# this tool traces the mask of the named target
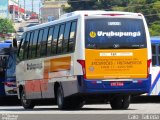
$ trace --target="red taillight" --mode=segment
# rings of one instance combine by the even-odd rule
[[[11,87],[15,86],[15,83],[14,82],[6,82],[4,83],[7,87]]]
[[[77,60],[77,62],[81,64],[83,72],[83,75],[86,80],[86,76],[85,65],[85,60]]]
[[[149,74],[152,61],[150,58],[148,61],[147,59],[147,79],[149,76]]]
[[[101,14],[103,15],[114,16],[122,15],[124,14]]]

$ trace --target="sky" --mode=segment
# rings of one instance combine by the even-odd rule
[[[33,8],[34,12],[40,13],[39,12],[39,3],[42,3],[40,1],[42,0],[33,0]],[[30,10],[31,12],[32,8],[32,0],[25,0],[26,2],[25,1],[26,5],[25,4],[26,8],[25,6],[26,10]],[[21,7],[24,7],[24,0],[19,0],[19,5],[20,3]]]

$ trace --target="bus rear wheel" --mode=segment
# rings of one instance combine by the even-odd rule
[[[35,105],[32,100],[30,100],[26,99],[26,96],[24,90],[21,92],[21,102],[22,106],[26,109],[33,109]]]
[[[71,97],[65,98],[64,95],[63,90],[60,86],[57,90],[57,104],[59,109],[62,110],[67,109],[65,110],[69,109],[67,110],[79,109],[83,107],[84,103],[83,99],[82,99],[78,97]]]
[[[58,108],[62,110],[67,108],[65,107],[67,106],[65,100],[62,88],[60,87],[58,87],[57,92],[57,102]]]
[[[125,95],[127,96],[120,96],[114,97],[111,101],[110,99],[110,104],[112,109],[128,109],[128,108],[130,104],[130,95]]]

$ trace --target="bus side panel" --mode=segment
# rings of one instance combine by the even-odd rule
[[[32,99],[37,98],[35,99],[40,98],[41,98],[41,93],[40,80],[29,80],[25,81],[25,90],[26,96],[28,99]]]
[[[54,84],[48,82],[50,81],[45,79],[43,80],[41,80],[41,90],[42,98],[55,98],[54,91]]]
[[[65,97],[75,94],[79,92],[78,89],[78,85],[77,80],[72,80],[74,81],[65,81],[60,83],[62,83],[63,91],[64,91],[64,95]]]
[[[159,66],[155,66],[151,68],[152,76],[151,87],[148,95],[160,95],[160,67]]]

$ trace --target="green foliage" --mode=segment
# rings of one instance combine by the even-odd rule
[[[85,0],[87,1],[83,0],[84,1],[79,0],[75,1],[76,0],[68,0],[68,4],[71,6],[69,8],[65,8],[63,9],[67,12],[69,12],[77,10],[103,10],[110,11],[108,10],[117,11],[123,11],[132,12],[136,12],[144,14],[145,17],[147,21],[149,28],[151,36],[152,35],[160,35],[160,0]]]
[[[157,22],[152,23],[149,30],[151,35],[154,36],[160,36],[160,21],[155,21]]]
[[[14,29],[12,21],[8,19],[4,19],[0,18],[0,33],[3,34],[11,33],[15,32],[15,29]]]

